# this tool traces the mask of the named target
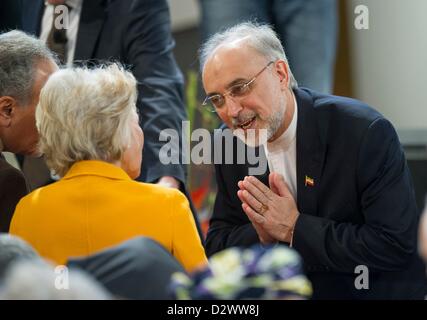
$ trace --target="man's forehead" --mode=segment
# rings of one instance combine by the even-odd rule
[[[35,68],[35,73],[39,76],[43,77],[48,76],[59,69],[58,65],[52,60],[44,60],[44,59],[37,62]]]
[[[221,82],[221,86],[226,86],[233,81],[239,78],[245,79],[248,77],[253,76],[254,70],[266,59],[244,42],[239,41],[222,45],[215,50],[211,56],[206,62],[203,72],[203,80],[210,83],[205,83],[205,89],[211,85],[214,78],[215,80],[215,84],[220,84],[217,82]]]
[[[259,54],[252,48],[248,44],[244,39],[239,39],[229,43],[225,43],[217,47],[214,51],[210,57],[206,62],[206,66],[217,68],[224,67],[229,68],[229,64],[236,65],[238,61],[240,64],[249,62],[255,58]]]
[[[38,96],[42,87],[43,87],[50,75],[57,71],[59,68],[57,64],[52,60],[40,60],[40,61],[36,63],[34,71],[34,81],[32,90],[33,98],[34,99],[38,100]]]
[[[40,60],[36,65],[34,71],[34,79],[33,94],[37,94],[50,76],[52,74],[58,70],[59,68],[56,63],[52,60]]]

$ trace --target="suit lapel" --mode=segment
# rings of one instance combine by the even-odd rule
[[[297,138],[297,154],[296,158],[297,166],[297,205],[300,212],[313,215],[317,215],[317,199],[321,176],[326,150],[321,140],[321,135],[319,131],[318,124],[313,104],[312,97],[305,91],[298,89],[294,91],[298,107]]]
[[[40,36],[41,28],[41,24],[45,6],[43,0],[24,0],[22,8],[22,14],[21,16],[22,20],[22,24],[23,30],[27,32],[35,35],[38,37]]]
[[[85,60],[93,58],[100,34],[106,17],[105,6],[105,0],[85,0],[83,2],[77,38],[74,60]]]

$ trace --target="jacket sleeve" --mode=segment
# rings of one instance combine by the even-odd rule
[[[0,171],[0,232],[8,232],[10,225],[16,206],[22,197],[24,197],[28,192],[28,190],[24,176],[19,171],[14,168],[10,167]]]
[[[256,232],[240,205],[231,199],[229,193],[230,191],[226,189],[224,178],[223,169],[228,170],[232,170],[232,165],[215,165],[216,180],[218,189],[213,212],[205,244],[207,255],[210,256],[217,252],[230,247],[237,246],[249,246],[259,242],[259,238]]]
[[[188,201],[182,193],[176,190],[171,190],[173,193],[171,208],[172,220],[171,222],[173,231],[172,240],[172,253],[187,271],[191,271],[198,267],[207,263],[206,254],[197,230],[195,222],[190,209]]]
[[[301,213],[295,228],[293,245],[303,257],[307,266],[320,266],[327,270],[342,272],[353,272],[356,265],[366,265],[373,271],[396,271],[404,269],[416,249],[416,232],[418,217],[415,201],[413,186],[402,148],[400,144],[396,133],[392,126],[387,120],[381,118],[372,122],[367,129],[361,142],[358,159],[357,174],[357,188],[360,201],[360,209],[364,218],[364,224],[355,224],[336,221]]]
[[[165,0],[145,0],[143,1],[134,1],[129,13],[130,17],[124,36],[124,51],[126,55],[125,59],[126,63],[131,65],[132,71],[138,82],[138,98],[137,105],[140,115],[140,121],[145,137],[145,144],[143,154],[143,165],[140,180],[147,182],[155,182],[163,176],[172,176],[181,182],[185,184],[185,167],[181,162],[181,149],[178,143],[173,144],[173,152],[178,155],[179,163],[163,164],[159,161],[159,154],[161,147],[167,143],[159,140],[160,132],[164,129],[174,129],[181,140],[181,133],[182,121],[186,119],[186,113],[183,100],[183,77],[177,65],[173,55],[174,41],[171,34],[170,19],[168,4]]]

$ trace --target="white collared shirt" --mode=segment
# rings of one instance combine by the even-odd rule
[[[66,30],[67,40],[67,57],[66,66],[72,66],[74,58],[77,36],[78,29],[80,18],[83,0],[68,0],[64,2],[71,8],[69,15],[69,24]],[[45,8],[42,20],[41,28],[40,39],[46,43],[52,26],[54,5],[45,2]]]
[[[273,142],[264,144],[264,149],[268,162],[270,172],[276,172],[282,175],[285,181],[288,185],[288,187],[296,202],[297,196],[296,162],[296,136],[298,112],[297,103],[294,95],[293,94],[294,105],[295,105],[293,117],[289,126],[285,132]]]

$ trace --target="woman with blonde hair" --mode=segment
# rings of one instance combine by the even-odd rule
[[[150,237],[161,244],[189,271],[207,261],[186,197],[177,190],[156,185],[137,182],[132,180],[139,175],[142,161],[143,133],[139,125],[135,102],[137,97],[136,81],[132,74],[116,64],[95,69],[79,68],[61,70],[52,75],[42,90],[36,113],[36,121],[40,136],[40,149],[44,154],[48,165],[61,179],[57,182],[34,191],[19,202],[12,220],[10,232],[25,239],[43,256],[59,264],[63,264],[71,257],[85,256],[137,236]]]

